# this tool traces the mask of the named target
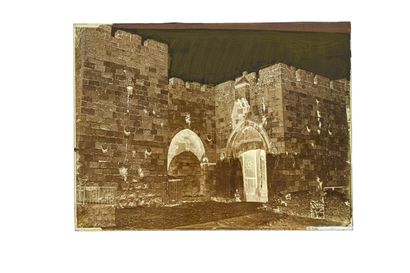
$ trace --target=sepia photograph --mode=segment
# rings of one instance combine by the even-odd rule
[[[153,230],[278,229],[282,230],[334,228],[352,229],[351,139],[350,22],[334,23],[180,24],[146,24],[74,25],[75,45],[75,204],[77,229],[128,230]]]
[[[169,1],[57,1],[4,1],[0,18],[3,24],[1,46],[1,178],[0,272],[67,272],[71,273],[156,272],[234,273],[267,272],[344,272],[351,270],[362,272],[410,272],[406,248],[410,244],[408,208],[410,187],[408,169],[410,149],[408,67],[409,60],[408,9],[404,1],[376,2],[352,1],[334,2],[322,0],[266,1],[181,0]]]

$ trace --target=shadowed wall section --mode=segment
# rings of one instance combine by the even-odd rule
[[[168,172],[169,180],[168,189],[167,194],[170,202],[187,201],[196,201],[201,199],[205,200],[204,195],[205,197],[205,175],[201,168],[200,162],[196,156],[191,152],[182,152],[173,158],[170,164]]]

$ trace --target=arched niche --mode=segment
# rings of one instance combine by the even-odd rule
[[[196,133],[189,129],[183,129],[176,134],[173,138],[171,142],[168,150],[167,161],[167,171],[173,158],[184,152],[190,152],[194,154],[198,159],[201,163],[202,158],[205,153],[204,145],[199,137]]]

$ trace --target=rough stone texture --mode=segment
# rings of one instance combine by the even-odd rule
[[[183,160],[178,163],[182,170],[195,169],[201,174],[188,188],[192,194],[198,183],[206,183],[203,193],[206,199],[217,196],[232,198],[235,190],[242,185],[241,166],[227,151],[229,137],[237,125],[239,138],[246,139],[246,134],[241,134],[241,121],[232,123],[233,119],[245,117],[240,115],[232,115],[234,102],[245,97],[249,104],[249,112],[245,118],[246,122],[265,133],[272,148],[267,155],[267,169],[269,197],[279,192],[309,191],[314,188],[318,176],[325,186],[350,186],[350,161],[349,127],[347,114],[350,102],[350,83],[345,80],[332,81],[321,76],[280,63],[261,69],[257,72],[245,73],[236,79],[213,86],[209,86],[174,78],[168,79],[168,48],[166,44],[147,39],[142,45],[140,36],[117,30],[112,37],[110,26],[100,26],[96,28],[84,28],[77,31],[76,53],[76,140],[77,180],[79,184],[118,187],[117,205],[128,207],[143,205],[162,205],[169,200],[169,188],[168,175],[178,176],[174,168],[169,174],[167,167],[168,148],[174,136],[183,129],[189,129],[198,135],[204,146],[206,158],[201,159],[202,163],[217,163],[199,165],[199,159]],[[260,138],[258,144],[265,143]],[[197,167],[191,168],[194,161]],[[257,139],[257,134],[250,136]]]
[[[269,207],[280,212],[285,213],[291,215],[311,218],[310,203],[312,196],[311,192],[307,191],[299,191],[290,194],[288,199],[285,198],[285,194],[275,194],[272,198],[273,206]],[[345,226],[351,225],[351,206],[349,200],[349,196],[343,193],[338,192],[329,190],[326,193],[324,197],[325,208],[324,213],[326,219],[335,221]]]
[[[275,150],[274,155],[268,155],[268,186],[273,192],[286,191],[293,192],[303,190],[310,190],[315,187],[317,176],[324,182],[324,186],[349,186],[350,176],[349,153],[349,130],[346,113],[350,100],[350,83],[345,80],[332,81],[304,70],[298,69],[279,63],[260,70],[256,79],[256,73],[246,74],[235,80],[216,85],[215,92],[217,143],[217,153],[226,155],[227,142],[232,130],[231,111],[238,96],[247,98],[251,107],[247,119],[261,125],[269,136]],[[235,85],[244,77],[249,85],[235,89]],[[262,123],[264,117],[267,123]]]
[[[169,183],[167,186],[168,197],[178,195],[176,200],[193,201],[209,200],[213,194],[214,180],[212,166],[208,166],[207,163],[216,163],[216,145],[214,88],[211,86],[203,85],[193,82],[186,82],[177,78],[170,78],[169,83],[169,126],[170,136],[168,146],[174,137],[183,130],[189,129],[198,136],[189,139],[190,144],[178,143],[177,150],[192,150],[186,145],[203,146],[206,153],[200,158],[191,157],[191,160],[176,160],[181,158],[173,158],[168,175],[174,177],[183,177],[183,181]],[[173,147],[170,147],[171,152],[175,151]]]
[[[348,186],[350,179],[349,175],[350,167],[348,163],[350,151],[349,134],[346,112],[346,99],[349,93],[349,83],[343,80],[333,81],[315,75],[309,72],[282,65],[281,66],[283,101],[284,129],[285,150],[295,163],[294,168],[288,168],[287,173],[281,172],[281,179],[286,181],[286,186],[290,191],[305,190],[315,187],[315,180],[319,177],[325,186]]]
[[[215,87],[215,107],[217,139],[217,153],[227,155],[226,147],[228,139],[233,129],[231,117],[231,113],[236,99],[242,97],[247,99],[250,106],[250,110],[246,119],[254,122],[257,124],[263,124],[264,129],[270,138],[275,150],[279,152],[284,152],[284,131],[281,86],[281,75],[279,72],[279,64],[259,70],[259,79],[255,73],[245,74],[234,81],[230,81],[220,84]],[[242,79],[246,79],[249,85],[243,86],[240,84]],[[262,117],[266,118],[265,124]],[[237,87],[235,90],[235,84]]]
[[[189,129],[196,133],[201,139],[205,149],[205,153],[210,163],[211,162],[216,162],[216,141],[215,118],[215,106],[214,87],[192,82],[185,82],[180,79],[175,78],[171,78],[169,82],[169,130],[171,133],[171,138],[177,133],[184,129]],[[187,114],[191,118],[187,122]]]
[[[79,166],[77,178],[88,184],[103,185],[118,185],[121,190],[128,190],[131,183],[135,194],[149,198],[162,198],[163,192],[163,184],[166,180],[166,157],[168,134],[168,77],[167,73],[168,57],[167,45],[151,40],[147,40],[141,45],[141,37],[119,30],[111,37],[111,26],[101,26],[97,28],[83,28],[78,34],[76,52],[76,126],[76,147],[78,148],[77,159]],[[144,154],[147,149],[151,151],[149,158]],[[133,87],[132,93],[128,92],[127,86]]]

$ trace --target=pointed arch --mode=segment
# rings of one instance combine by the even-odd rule
[[[167,160],[167,169],[169,169],[170,164],[173,158],[178,155],[184,152],[188,151],[193,153],[197,157],[200,162],[205,153],[205,149],[203,143],[200,138],[196,133],[189,129],[183,129],[176,134],[171,141],[168,151]]]
[[[259,142],[261,147],[258,147],[266,151],[266,153],[275,153],[277,151],[263,127],[258,124],[254,122],[249,120],[245,120],[239,124],[231,134],[228,139],[227,144],[227,156],[232,157],[237,157],[239,152],[235,150],[239,144],[239,143],[242,138],[250,142],[254,140],[255,142]],[[244,132],[248,132],[248,136],[244,137]],[[249,137],[250,134],[253,137]]]

